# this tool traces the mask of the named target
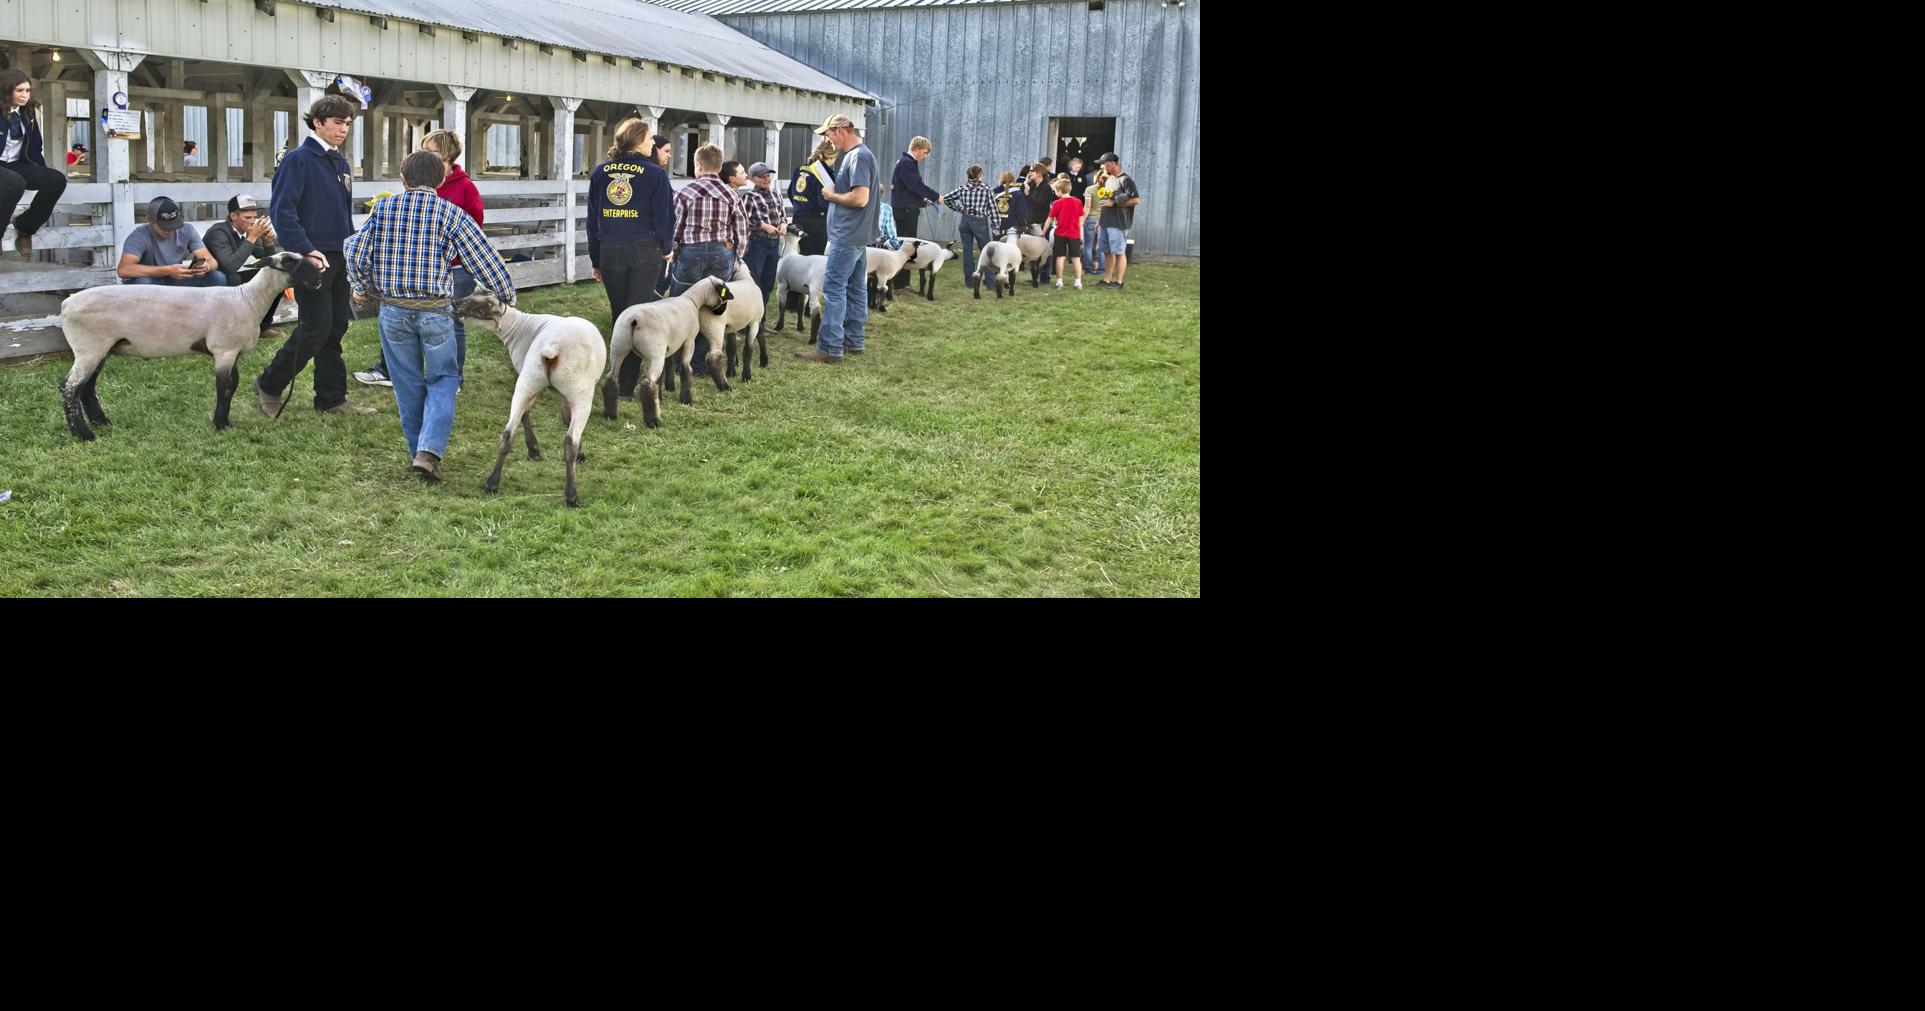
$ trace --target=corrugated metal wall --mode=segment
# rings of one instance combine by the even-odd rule
[[[1103,11],[1090,11],[1086,2],[944,7],[724,17],[729,26],[829,75],[884,98],[865,139],[888,173],[914,135],[928,136],[934,149],[921,171],[929,184],[943,193],[961,183],[970,164],[982,164],[992,185],[998,174],[1049,153],[1050,117],[1115,117],[1117,153],[1143,193],[1132,233],[1140,252],[1200,256],[1199,173],[1199,2],[1163,8],[1159,0],[1108,0]],[[935,223],[925,210],[922,233],[943,240],[956,235],[955,214],[944,212]],[[784,138],[785,169],[794,166]]]

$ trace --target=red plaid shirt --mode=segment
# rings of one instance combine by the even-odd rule
[[[676,218],[674,240],[677,246],[703,242],[734,242],[733,249],[740,256],[747,249],[748,217],[735,193],[713,173],[701,175],[692,183],[677,191],[674,200]]]

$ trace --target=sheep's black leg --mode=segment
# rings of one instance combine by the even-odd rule
[[[927,301],[934,301],[934,280],[937,275],[932,271],[926,273],[927,281],[925,296]]]
[[[216,371],[216,386],[217,398],[213,424],[216,430],[223,430],[230,426],[230,412],[231,402],[238,385],[238,361],[224,373]],[[94,418],[96,422],[105,423],[103,418]]]
[[[568,506],[575,507],[579,505],[579,500],[576,488],[575,473],[575,467],[578,456],[578,448],[575,438],[564,436],[564,457],[566,473],[565,494],[565,501]]]
[[[661,381],[661,389],[671,393],[676,391],[676,377],[679,367],[679,353],[667,362]]]
[[[741,351],[741,380],[744,384],[750,381],[752,374],[752,359],[754,351],[755,338],[748,329],[744,328],[741,332],[742,336]]]
[[[711,351],[707,361],[707,369],[718,390],[724,392],[730,391],[730,387],[724,375],[723,364],[724,354],[719,348]]]
[[[758,323],[756,335],[760,358],[759,365],[765,369],[768,365],[767,336],[766,329],[766,319]]]
[[[93,371],[81,386],[80,393],[83,407],[92,424],[102,426],[111,424],[100,404],[97,395],[97,382],[104,365],[104,359]]]
[[[818,310],[811,318],[811,330],[810,339],[812,343],[818,342],[821,322],[820,312]]]
[[[604,417],[610,419],[617,418],[617,408],[619,391],[617,381],[612,374],[603,384]]]
[[[981,298],[980,289],[981,291],[982,278],[980,274],[971,276],[970,283],[975,299],[980,300]]]
[[[530,460],[538,460],[542,459],[535,432],[532,425],[532,413],[524,413],[522,420],[522,426],[527,447],[528,456]]]
[[[693,378],[692,365],[678,357],[677,366],[682,379],[679,395],[680,402],[685,405],[692,405],[692,392]]]
[[[731,377],[735,376],[737,372],[737,345],[734,331],[729,331],[724,334],[724,345],[727,362],[727,375]]]
[[[79,389],[63,380],[60,389],[63,410],[72,435],[87,442],[93,440],[95,435],[88,426],[81,407]]]
[[[572,405],[570,401],[564,400],[561,407],[560,418],[561,427],[566,431],[572,431]],[[527,428],[527,434],[532,447],[533,437],[532,425],[528,425],[528,416],[524,415],[524,424]],[[584,460],[586,455],[581,452],[578,442],[576,452],[576,460]],[[531,452],[531,459],[539,459],[538,450]]]
[[[660,427],[660,387],[644,378],[638,386],[637,397],[643,409],[644,422],[647,427]]]
[[[499,440],[497,462],[484,484],[484,490],[492,493],[498,491],[499,483],[507,455],[512,445],[514,434],[513,425],[504,428]]]

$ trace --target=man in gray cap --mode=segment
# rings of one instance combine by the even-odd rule
[[[153,199],[148,206],[149,223],[131,233],[124,245],[116,272],[124,284],[155,284],[173,286],[222,287],[227,282],[194,226],[183,221],[180,207],[171,198],[161,196]]]
[[[786,227],[786,205],[772,190],[773,167],[764,162],[756,162],[750,166],[749,173],[753,186],[742,194],[743,203],[749,214],[749,238],[744,262],[765,300],[773,293],[776,269],[780,256],[780,238]]]

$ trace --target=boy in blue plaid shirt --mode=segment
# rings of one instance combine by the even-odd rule
[[[440,469],[454,418],[455,394],[461,379],[451,304],[452,270],[449,261],[455,257],[504,302],[512,303],[516,293],[506,267],[467,212],[435,195],[447,168],[438,154],[423,150],[407,156],[401,169],[407,192],[378,202],[363,226],[343,243],[349,283],[356,306],[367,306],[376,295],[381,301],[379,328],[411,464],[424,480],[440,480]]]

